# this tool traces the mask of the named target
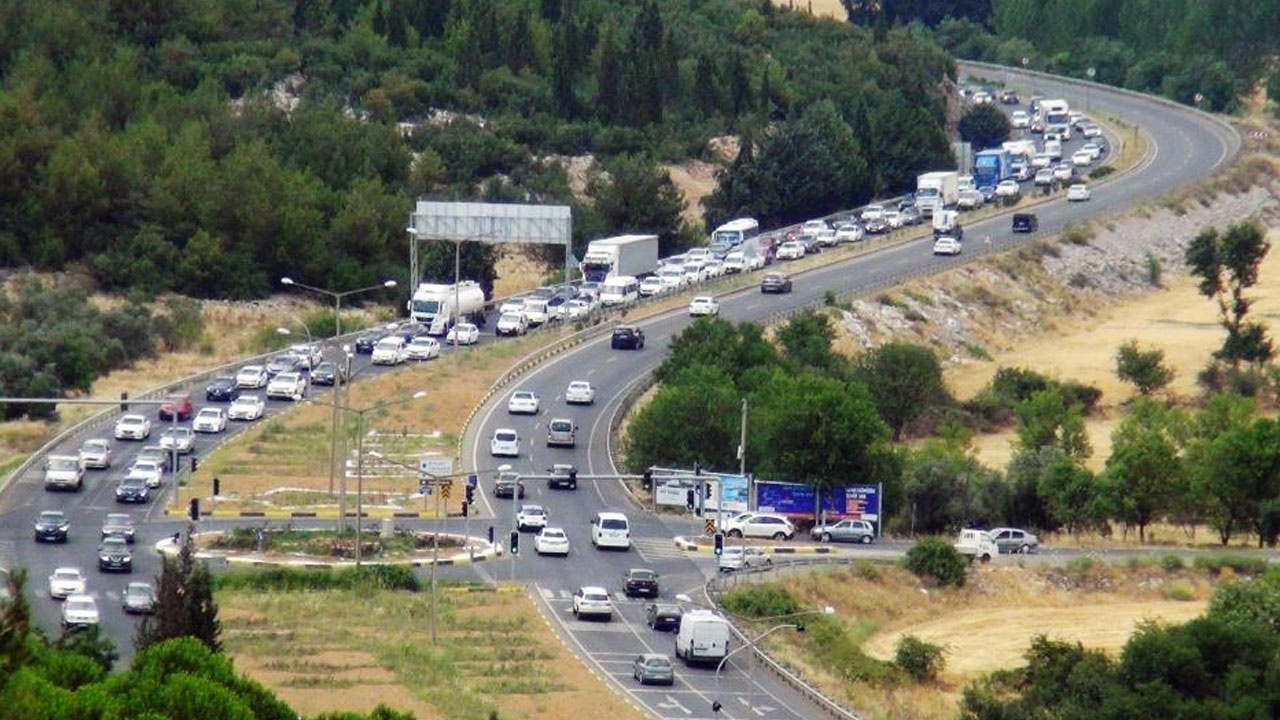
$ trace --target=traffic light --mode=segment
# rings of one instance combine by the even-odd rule
[[[494,542],[495,537],[494,536],[494,530],[493,526],[489,526],[487,532],[487,536],[488,542],[492,545]]]
[[[513,557],[519,554],[519,548],[520,532],[513,530],[510,534],[510,553]]]
[[[686,501],[687,509],[691,511],[695,509],[695,491],[692,489],[688,489],[686,496]]]
[[[720,532],[716,532],[713,537],[714,549],[714,555],[719,556],[723,555],[724,541],[724,535]]]
[[[121,412],[128,412],[129,408],[128,401],[128,392],[121,392],[120,397],[121,402],[120,405]]]
[[[699,463],[695,463],[694,469],[694,473],[697,477],[702,475],[702,467]]]
[[[652,470],[644,470],[642,488],[647,491],[652,489],[653,485],[653,477]]]
[[[461,513],[464,518],[468,517],[469,513],[469,502],[465,501],[461,504]]]
[[[216,497],[220,496],[220,479],[216,476],[214,476],[212,481],[213,491],[213,496]]]
[[[475,501],[474,494],[475,496],[475,487],[470,485],[466,485],[464,508]],[[466,515],[464,510],[464,517]]]
[[[190,458],[190,472],[194,473],[198,470],[198,466],[199,462],[198,458],[194,456]]]
[[[722,704],[717,700],[712,702],[712,707],[713,713],[719,713],[722,708]]]
[[[189,518],[193,521],[198,521],[200,516],[199,499],[197,498],[191,498],[189,501]]]
[[[703,483],[704,491],[704,498],[708,499],[712,498],[713,490],[711,482],[708,481]]]

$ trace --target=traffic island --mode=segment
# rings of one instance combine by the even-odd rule
[[[839,549],[826,545],[794,545],[760,544],[740,538],[726,538],[726,542],[736,544],[749,544],[767,553],[776,555],[805,554],[837,554]],[[681,536],[675,536],[674,541],[677,548],[686,552],[709,553],[715,552],[711,538],[698,538],[691,540]]]
[[[303,530],[286,528],[236,528],[231,530],[194,533],[195,558],[215,564],[266,567],[324,568],[363,565],[398,565],[410,567],[429,567],[433,565],[465,565],[502,556],[502,548],[481,538],[443,533],[438,535],[439,547],[434,533],[393,529],[371,532],[360,540],[360,557],[357,562],[354,532],[348,531],[340,534],[333,530]],[[163,557],[174,557],[179,553],[181,537],[177,534],[156,543],[155,548]]]

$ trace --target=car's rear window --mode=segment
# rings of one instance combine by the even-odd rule
[[[513,441],[517,438],[515,433],[497,433],[496,438],[500,441]]]
[[[617,530],[626,530],[628,526],[627,521],[620,519],[603,519],[600,526],[604,529]]]

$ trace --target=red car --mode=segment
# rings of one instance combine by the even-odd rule
[[[160,421],[172,421],[176,410],[177,420],[180,422],[189,420],[194,415],[194,407],[191,393],[187,392],[169,394],[166,402],[159,406],[158,416]]]

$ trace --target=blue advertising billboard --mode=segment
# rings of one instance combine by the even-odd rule
[[[849,518],[878,522],[881,514],[879,485],[860,484],[833,489],[823,494],[821,508],[828,521]],[[811,487],[803,484],[766,481],[756,481],[756,511],[801,516],[812,518],[815,506],[815,493]]]

